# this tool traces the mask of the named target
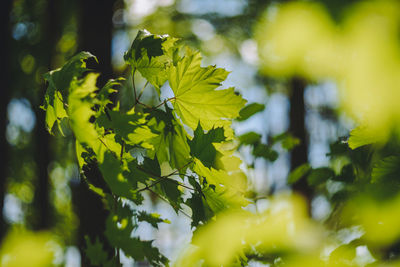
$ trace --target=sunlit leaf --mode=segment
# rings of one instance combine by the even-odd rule
[[[209,130],[215,126],[217,122],[223,119],[232,119],[237,117],[241,108],[243,107],[246,101],[234,93],[234,88],[220,90],[216,90],[227,77],[228,72],[222,69],[211,66],[204,68],[200,66],[201,62],[201,58],[200,53],[188,49],[183,59],[179,61],[176,65],[171,67],[169,78],[170,85],[176,97],[173,102],[174,110],[184,123],[194,130],[200,122],[204,130]]]
[[[131,48],[124,56],[125,61],[141,73],[143,77],[147,79],[157,90],[160,95],[160,87],[166,82],[168,75],[169,67],[173,60],[172,55],[174,49],[177,49],[174,45],[177,40],[176,38],[172,38],[167,35],[159,36],[161,35],[154,35],[145,30],[140,30],[132,44]]]

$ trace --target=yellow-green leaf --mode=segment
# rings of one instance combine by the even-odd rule
[[[184,123],[194,130],[200,121],[204,130],[209,130],[215,126],[217,122],[223,119],[232,119],[238,116],[239,112],[246,102],[243,98],[235,93],[233,88],[220,90],[216,90],[226,78],[228,74],[226,70],[213,66],[209,66],[205,68],[201,67],[201,57],[199,52],[187,49],[186,54],[183,59],[177,62],[176,66],[172,66],[169,75],[169,83],[175,95],[173,103],[176,114],[181,118]]]

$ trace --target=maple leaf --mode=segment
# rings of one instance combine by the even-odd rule
[[[205,68],[201,67],[201,54],[188,48],[186,54],[175,66],[171,66],[169,73],[169,83],[175,95],[173,103],[175,113],[182,119],[183,123],[187,125],[194,130],[200,121],[204,130],[209,130],[215,126],[218,122],[224,119],[232,119],[237,117],[240,111],[247,101],[235,93],[233,88],[220,90],[216,90],[226,78],[229,73],[225,70],[214,66],[209,66]]]

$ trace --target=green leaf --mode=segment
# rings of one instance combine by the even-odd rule
[[[333,170],[327,167],[320,167],[322,168],[313,169],[307,178],[308,184],[312,186],[316,186],[324,182],[329,179],[331,179],[335,177],[335,174]]]
[[[157,158],[152,159],[145,157],[143,163],[141,167],[148,173],[150,173],[155,176],[158,177],[162,176],[161,175],[161,170],[160,165],[157,159]]]
[[[265,109],[265,105],[263,104],[256,103],[252,103],[247,105],[242,109],[240,110],[239,115],[239,117],[235,120],[242,121],[246,120],[249,118],[253,115]]]
[[[276,160],[278,157],[279,156],[277,152],[270,147],[269,145],[263,144],[256,144],[256,145],[253,150],[253,155],[257,157],[262,157],[272,162]]]
[[[92,78],[97,77],[97,74],[88,74],[83,80],[74,83],[71,87],[71,92],[68,98],[68,113],[70,120],[70,126],[76,138],[80,143],[90,147],[95,151],[95,153],[101,150],[102,144],[98,139],[99,135],[95,128],[94,124],[90,122],[91,117],[95,115],[95,113],[92,108],[92,104],[89,102],[82,99],[83,92],[92,92],[97,89],[96,85],[96,80]],[[82,85],[85,89],[79,89]]]
[[[223,128],[218,128],[214,129],[214,128],[210,130],[205,134],[199,122],[199,124],[194,132],[194,136],[193,139],[188,141],[190,147],[190,151],[191,155],[201,160],[205,167],[215,167],[216,158],[217,152],[213,144],[214,143],[219,143],[225,140],[224,132]]]
[[[119,196],[127,198],[133,201],[138,204],[142,203],[143,198],[141,195],[136,193],[134,189],[136,189],[135,185],[129,182],[131,181],[125,177],[123,173],[124,171],[119,160],[114,157],[109,151],[104,154],[104,160],[100,165],[99,163],[99,168],[107,184],[110,188],[113,193]]]
[[[148,213],[145,211],[139,211],[137,216],[138,220],[139,221],[143,221],[147,222],[153,226],[153,227],[158,229],[158,223],[166,223],[170,224],[171,223],[169,220],[160,218],[160,215],[156,213]]]
[[[156,192],[159,192],[161,195],[166,197],[169,202],[177,213],[180,209],[182,202],[183,204],[182,193],[183,193],[179,188],[179,184],[170,179],[166,178],[159,178],[162,180],[158,183]]]
[[[287,150],[291,150],[296,146],[300,144],[300,139],[295,137],[291,134],[289,133],[282,133],[272,138],[272,143],[275,143],[280,142],[283,148]]]
[[[154,151],[161,165],[164,162],[168,162],[172,168],[180,169],[181,171],[185,171],[185,169],[181,169],[190,161],[190,149],[187,140],[187,133],[179,122],[175,118],[171,109],[165,106],[166,111],[158,110],[152,110],[148,116],[149,124],[152,129],[158,133],[150,142],[153,144],[155,151]]]
[[[239,135],[239,140],[241,144],[248,145],[250,145],[255,144],[260,142],[261,136],[260,134],[253,132],[249,132],[240,136]]]
[[[152,175],[148,173],[143,169],[141,165],[138,164],[136,160],[135,160],[128,162],[128,167],[129,171],[125,171],[123,172],[123,176],[127,179],[132,186],[132,188],[136,190],[138,187],[138,183],[147,184],[147,183]]]
[[[345,155],[349,153],[351,151],[348,144],[344,139],[343,137],[333,143],[330,144],[330,152],[326,155],[333,157]]]
[[[119,91],[114,88],[121,86],[121,82],[125,80],[124,78],[119,78],[117,79],[111,79],[102,87],[98,93],[94,102],[98,105],[96,118],[97,117],[99,117],[104,111],[105,113],[105,108],[109,105],[113,104],[113,103],[110,98],[112,94],[114,94],[118,92]]]
[[[167,35],[159,36],[161,35],[154,35],[145,30],[140,30],[135,38],[129,51],[124,56],[125,61],[133,67],[131,68],[138,70],[142,75],[145,78],[156,88],[159,95],[160,95],[160,88],[166,81],[168,77],[169,66],[172,64],[172,57],[173,51],[177,49],[175,45],[177,38],[172,38]]]
[[[86,60],[90,58],[95,58],[93,55],[87,52],[81,52],[66,62],[63,67],[49,72],[44,75],[44,79],[49,83],[45,95],[44,103],[42,107],[46,112],[46,126],[48,131],[52,134],[53,125],[57,122],[59,130],[61,130],[61,126],[60,124],[62,119],[67,117],[67,113],[64,104],[64,102],[67,97],[68,90],[72,81],[83,74],[86,70]]]
[[[378,140],[375,133],[367,127],[363,126],[359,126],[350,132],[350,136],[348,142],[349,146],[351,149],[355,149],[362,146],[372,144],[377,142]]]
[[[138,145],[144,148],[153,149],[153,145],[149,141],[156,136],[150,129],[147,125],[147,121],[144,114],[138,113],[134,111],[134,108],[126,113],[120,113],[117,106],[114,110],[108,110],[107,113],[101,115],[96,121],[100,127],[104,127],[106,129],[111,129],[119,136],[124,140],[126,144],[131,145]]]
[[[294,169],[289,175],[288,180],[288,185],[293,184],[300,180],[302,177],[307,176],[311,169],[310,164],[306,163],[304,164],[303,164]]]
[[[348,164],[344,166],[343,166],[340,174],[334,177],[333,176],[333,180],[338,181],[349,183],[355,182],[354,181],[356,177],[354,171],[353,165],[352,164]]]
[[[137,261],[141,261],[147,258],[150,263],[154,266],[161,266],[168,265],[168,259],[161,254],[158,249],[152,246],[152,241],[143,241],[136,237],[131,237],[131,234],[135,226],[133,225],[132,218],[132,212],[128,206],[124,206],[119,202],[117,206],[116,214],[110,214],[106,222],[106,229],[105,234],[109,241],[111,245],[124,251],[125,255],[129,256],[133,258]]]
[[[185,203],[187,205],[192,209],[192,221],[191,226],[196,228],[199,224],[201,222],[205,223],[214,215],[212,211],[205,200],[205,197],[202,191],[202,189],[200,185],[196,180],[194,177],[190,176],[188,179],[191,186],[195,189],[191,194],[191,198],[188,198]]]
[[[69,97],[68,98],[68,113],[70,121],[69,122],[71,128],[77,140],[84,149],[89,148],[96,154],[98,162],[102,162],[105,151],[111,151],[117,155],[119,155],[121,150],[121,145],[115,141],[115,134],[101,135],[98,131],[95,124],[90,121],[95,117],[94,104],[90,101],[93,94],[97,89],[96,84],[96,80],[99,74],[90,73],[81,80],[76,80],[71,84]]]
[[[398,181],[400,174],[400,156],[389,156],[377,162],[374,166],[372,170],[371,177],[371,182],[373,183],[385,181]]]
[[[197,173],[201,177],[205,179],[208,185],[207,190],[203,190],[207,203],[214,212],[218,212],[225,209],[230,208],[236,208],[245,206],[249,203],[244,197],[244,193],[247,189],[246,184],[244,184],[241,176],[232,175],[227,172],[223,170],[217,170],[213,168],[209,168],[204,166],[201,161],[195,158],[194,163],[193,171]],[[211,184],[213,189],[211,189]]]
[[[85,253],[87,258],[89,259],[91,264],[95,266],[103,266],[107,261],[108,256],[106,252],[105,252],[103,248],[103,244],[99,241],[98,236],[93,244],[88,237],[89,236],[85,236],[86,246]]]
[[[191,197],[186,200],[185,204],[189,206],[190,207],[192,211],[192,215],[191,217],[192,221],[191,225],[192,227],[196,227],[202,222],[204,223],[210,219],[206,215],[205,208],[206,210],[206,203],[203,199],[202,195],[196,192],[192,193]]]
[[[183,123],[195,130],[200,120],[204,130],[209,130],[218,125],[222,119],[232,119],[238,116],[240,110],[246,102],[241,96],[236,95],[233,88],[221,90],[216,90],[227,77],[228,72],[222,69],[211,66],[204,68],[200,67],[201,61],[200,53],[188,49],[185,56],[175,66],[171,66],[169,77],[169,82],[176,99],[173,100],[174,110],[178,116],[182,119]]]
[[[45,79],[49,82],[49,86],[54,86],[54,88],[62,93],[62,94],[67,93],[71,82],[75,79],[80,77],[85,72],[90,70],[86,68],[86,61],[91,58],[94,58],[97,62],[97,58],[89,52],[83,52],[85,51],[79,53],[66,62],[63,67],[49,72],[44,75]]]

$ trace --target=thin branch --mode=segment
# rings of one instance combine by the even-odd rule
[[[70,106],[66,103],[65,103],[63,99],[56,93],[56,95],[61,102],[62,102],[64,106],[68,108]]]
[[[195,189],[188,186],[175,180],[168,178],[168,176],[163,176],[158,179],[158,180],[151,184],[137,191],[137,192],[141,192],[150,189],[152,187],[153,187],[158,184],[164,180],[174,183],[187,189],[194,191],[196,191]]]
[[[116,252],[117,256],[116,254],[117,260],[118,267],[119,266],[123,266],[121,265],[120,256],[120,250],[117,246],[116,248]]]
[[[163,179],[164,178],[160,178],[160,179],[149,185],[145,185],[147,186],[143,188],[136,191],[138,193],[139,193],[146,190],[150,190],[150,188],[156,185],[162,181]]]
[[[184,184],[172,179],[169,179],[167,180],[175,183],[178,184],[178,185],[183,187],[189,190],[195,191],[197,190]]]
[[[135,107],[138,102],[137,101],[137,95],[136,91],[135,78],[134,78],[135,76],[136,68],[134,68],[132,74],[132,82],[134,93],[135,103],[134,105]]]
[[[121,149],[120,158],[121,164],[123,159],[123,154],[125,145],[125,141],[122,141]]]
[[[141,91],[139,95],[137,100],[141,100],[140,99],[143,93],[146,86],[148,85],[149,81],[146,81],[146,82]]]
[[[110,121],[112,121],[111,118],[111,117],[108,112],[107,108],[104,108],[104,111],[107,117]]]
[[[132,78],[132,83],[134,94],[135,101],[134,105],[135,107],[138,103],[139,104],[146,107],[147,108],[153,109],[151,108],[154,108],[150,106],[141,102],[140,101],[139,99],[142,93],[141,93],[139,97],[137,96],[137,92],[135,82],[135,78],[134,78],[135,76],[136,68],[133,69]],[[141,89],[144,90],[144,89],[145,88]],[[145,87],[147,84],[146,82],[146,84]]]
[[[161,178],[162,176],[155,174],[144,169],[140,166],[137,166],[138,169],[146,173],[147,174],[148,174],[156,178]]]
[[[169,204],[171,204],[170,202],[163,197],[152,190],[151,189],[147,189],[158,197],[165,202]],[[179,211],[186,216],[191,219],[191,216],[190,216],[181,209],[178,209],[178,211]]]
[[[152,107],[152,109],[156,109],[165,104],[169,101],[176,99],[176,97],[172,97],[167,99],[166,99],[158,105],[154,107]]]
[[[186,167],[191,163],[193,162],[193,160],[189,160],[186,164],[176,170],[180,171]]]
[[[112,152],[112,151],[104,142],[99,136],[98,138],[103,145],[110,151]]]

